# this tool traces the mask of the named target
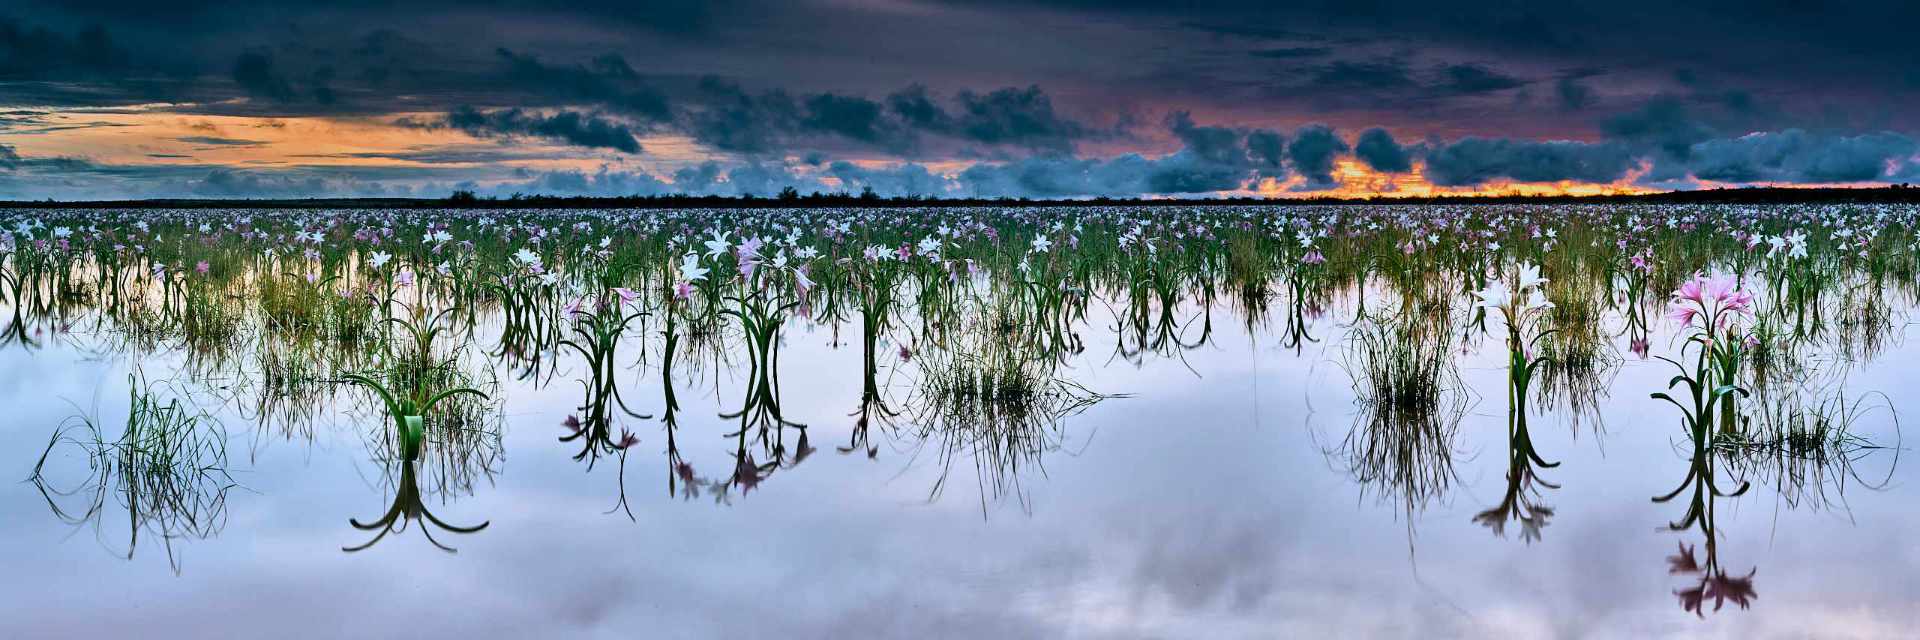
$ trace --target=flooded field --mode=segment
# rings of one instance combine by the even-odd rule
[[[0,637],[463,637],[1514,637],[1902,637],[1920,625],[1920,496],[1901,441],[1920,350],[1906,340],[1920,282],[1920,206],[1466,206],[578,211],[0,210],[0,527]]]

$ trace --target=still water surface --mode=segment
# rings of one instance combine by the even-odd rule
[[[1622,358],[1583,416],[1558,403],[1540,403],[1530,423],[1534,450],[1554,467],[1532,465],[1535,482],[1518,496],[1534,523],[1482,514],[1511,501],[1506,356],[1496,337],[1456,354],[1465,412],[1439,473],[1422,480],[1383,478],[1354,463],[1351,437],[1367,423],[1349,374],[1350,296],[1310,323],[1313,340],[1293,346],[1277,320],[1247,328],[1227,301],[1214,302],[1210,336],[1188,348],[1115,357],[1114,310],[1096,302],[1076,329],[1087,348],[1067,358],[1059,375],[1105,397],[1038,427],[1037,440],[1009,458],[914,428],[911,391],[887,372],[906,367],[896,345],[881,344],[879,390],[903,415],[858,431],[864,380],[860,322],[789,321],[779,343],[781,412],[808,427],[803,442],[788,428],[778,463],[740,479],[736,411],[751,376],[744,364],[698,366],[671,382],[679,403],[672,455],[659,416],[660,369],[620,365],[614,381],[645,419],[621,418],[639,442],[588,467],[562,423],[579,410],[583,361],[561,358],[547,380],[493,361],[500,435],[463,462],[420,462],[424,507],[449,526],[486,528],[466,535],[418,521],[355,553],[376,534],[351,525],[379,520],[395,502],[395,466],[377,454],[386,416],[364,398],[325,403],[304,428],[277,429],[223,394],[223,383],[187,374],[181,352],[128,356],[81,332],[0,353],[0,558],[0,637],[742,637],[1829,637],[1904,637],[1920,627],[1920,548],[1915,465],[1902,462],[1896,416],[1920,415],[1911,387],[1920,353],[1896,324],[1876,358],[1845,364],[1845,397],[1874,399],[1853,433],[1881,447],[1811,481],[1755,471],[1744,495],[1706,498],[1711,526],[1669,527],[1687,517],[1693,491],[1656,503],[1687,480],[1694,452],[1676,409],[1648,395],[1666,388],[1672,365],[1635,356],[1625,336],[1610,345]],[[110,425],[127,417],[129,373],[214,414],[227,429],[230,487],[216,492],[217,516],[167,540],[151,527],[132,533],[124,499],[110,495],[96,517],[80,517],[63,491],[87,482],[88,457],[75,447],[53,447],[37,484],[28,479],[59,426],[82,413]],[[1704,580],[1676,566],[1707,561],[1708,546],[1735,597],[1689,609],[1684,593]],[[1190,299],[1178,309],[1191,343],[1208,308]],[[1678,344],[1673,320],[1653,318],[1654,353]],[[498,339],[498,319],[484,322],[477,344]]]

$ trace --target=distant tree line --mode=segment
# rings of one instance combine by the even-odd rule
[[[954,198],[913,195],[882,197],[869,187],[857,194],[843,192],[802,194],[790,186],[771,197],[670,194],[621,196],[559,196],[516,193],[506,197],[481,196],[469,190],[456,191],[446,198],[183,199],[60,202],[51,200],[0,202],[0,207],[21,208],[412,208],[512,209],[525,208],[651,208],[655,209],[722,208],[1138,206],[1462,204],[1501,204],[1650,203],[1696,204],[1875,203],[1920,203],[1920,189],[1905,183],[1873,188],[1815,188],[1761,187],[1675,191],[1646,194],[1582,195],[1471,195],[1272,198],[1246,196],[1210,198],[1125,198],[1103,197],[1071,199],[1049,198]]]

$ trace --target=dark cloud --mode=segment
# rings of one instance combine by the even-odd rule
[[[1475,104],[1477,110],[1484,110],[1482,96],[1526,87],[1531,81],[1487,65],[1472,63],[1425,64],[1402,53],[1393,56],[1337,59],[1296,70],[1282,68],[1275,74],[1279,79],[1267,88],[1267,96],[1275,100],[1303,101],[1318,111],[1337,112],[1349,110],[1392,110],[1410,113],[1431,113],[1454,105]]]
[[[1682,100],[1672,96],[1662,96],[1649,101],[1638,109],[1613,116],[1602,122],[1601,129],[1608,137],[1634,144],[1653,148],[1674,159],[1685,160],[1689,155],[1693,145],[1713,137],[1714,131],[1705,124],[1694,118]]]
[[[1242,133],[1226,127],[1197,125],[1186,111],[1172,113],[1167,119],[1166,126],[1185,146],[1187,150],[1200,159],[1210,163],[1242,167],[1248,159],[1247,151],[1242,144]]]
[[[847,141],[896,152],[904,152],[916,145],[916,139],[908,126],[890,115],[880,103],[862,97],[823,93],[797,99],[781,89],[751,94],[737,84],[717,77],[709,77],[701,80],[702,108],[689,117],[688,126],[695,139],[721,150],[745,153],[784,152],[792,146]]]
[[[1264,177],[1284,178],[1284,136],[1268,130],[1244,131],[1228,127],[1196,125],[1187,112],[1176,112],[1167,118],[1166,126],[1185,146],[1173,155],[1154,162],[1147,178],[1146,192],[1191,194],[1244,188],[1253,180]]]
[[[1349,150],[1347,143],[1338,137],[1332,128],[1321,124],[1310,124],[1296,131],[1287,148],[1288,157],[1295,172],[1305,177],[1309,188],[1318,188],[1335,184],[1332,175],[1336,156]]]
[[[1324,57],[1334,52],[1331,48],[1321,47],[1284,47],[1282,48],[1270,48],[1251,51],[1249,55],[1258,58],[1282,60],[1287,60]]]
[[[936,120],[945,124],[935,129],[969,141],[992,145],[1005,145],[1040,151],[1070,152],[1077,140],[1091,136],[1094,132],[1085,126],[1056,112],[1051,100],[1037,85],[1024,88],[1003,88],[983,94],[962,90],[956,97],[958,107],[955,114]]]
[[[591,104],[646,122],[666,122],[673,118],[671,105],[665,93],[641,77],[621,55],[610,53],[599,55],[586,64],[554,65],[544,63],[533,55],[519,54],[505,48],[498,48],[496,54],[506,66],[505,79],[509,87],[548,97]]]
[[[1246,141],[1249,156],[1264,177],[1285,178],[1284,162],[1286,137],[1276,132],[1268,130],[1255,130],[1248,133]]]
[[[184,143],[217,146],[259,146],[267,144],[263,141],[212,136],[187,136],[173,139]]]
[[[648,36],[709,37],[720,17],[773,4],[743,0],[569,0],[564,3],[538,0],[490,0],[481,4],[459,0],[418,0],[402,4],[379,0],[348,0],[318,4],[293,0],[264,0],[242,3],[221,0],[191,0],[169,3],[165,11],[151,11],[153,5],[139,0],[17,0],[24,10],[42,13],[57,13],[73,19],[143,23],[161,29],[228,29],[305,21],[318,22],[327,17],[345,14],[355,19],[402,24],[427,22],[435,17],[453,14],[488,19],[504,27],[536,18],[582,27],[591,25],[611,29],[639,28]]]
[[[1580,111],[1592,106],[1595,102],[1592,88],[1576,77],[1563,77],[1556,80],[1554,87],[1556,103],[1562,111]]]
[[[1525,86],[1527,82],[1518,78],[1501,73],[1480,65],[1472,64],[1456,64],[1445,66],[1441,71],[1442,80],[1440,87],[1446,92],[1471,95],[1495,92]]]
[[[942,107],[935,103],[928,89],[924,86],[915,84],[890,94],[886,100],[889,110],[913,128],[928,130],[948,130],[952,128],[951,118]]]
[[[905,151],[913,145],[914,139],[898,122],[885,117],[884,107],[879,103],[865,98],[825,94],[819,94],[806,99],[806,114],[800,123],[804,129],[837,135],[893,151]]]
[[[24,118],[11,121],[0,119],[0,130],[12,135],[33,135],[53,133],[63,131],[102,128],[120,128],[137,126],[129,123],[98,120],[86,121],[73,121],[69,120],[55,121],[51,119],[31,118]]]
[[[894,92],[882,102],[856,96],[822,93],[797,97],[780,89],[753,93],[728,80],[710,76],[700,81],[700,108],[687,117],[687,127],[696,140],[722,150],[745,153],[784,152],[794,148],[842,141],[904,155],[919,148],[924,136],[935,136],[959,143],[1050,153],[1071,153],[1076,141],[1104,134],[1056,111],[1048,95],[1038,87],[1000,89],[985,93],[962,90],[947,105],[917,84]]]
[[[1258,39],[1353,38],[1373,37],[1515,54],[1658,60],[1702,67],[1752,67],[1755,60],[1777,61],[1794,72],[1843,59],[1871,60],[1875,69],[1894,68],[1920,60],[1920,49],[1904,36],[1904,26],[1920,18],[1920,7],[1895,0],[1873,0],[1836,6],[1816,6],[1795,0],[1717,1],[1682,3],[1637,0],[1609,3],[1432,2],[1428,0],[1313,0],[1276,5],[1255,0],[1206,0],[1177,3],[1096,3],[1079,0],[1052,0],[1040,3],[1056,9],[1143,22],[1161,21],[1210,34]],[[1012,6],[1004,0],[979,0],[984,4]],[[1775,73],[1775,69],[1753,68],[1755,74]]]
[[[425,124],[430,127],[445,127],[459,130],[476,137],[527,136],[549,139],[580,147],[612,149],[631,154],[641,153],[641,148],[634,131],[627,126],[599,116],[573,111],[564,111],[547,115],[515,108],[484,112],[470,107],[461,107],[447,114],[443,120]]]
[[[1688,165],[1692,176],[1702,180],[1738,183],[1774,182],[1842,183],[1892,180],[1899,171],[1909,165],[1916,148],[1915,140],[1906,136],[1887,132],[1850,136],[1821,135],[1793,129],[1779,132],[1757,133],[1730,139],[1709,140],[1692,146]]]
[[[250,51],[240,55],[234,62],[231,75],[234,82],[250,95],[280,102],[294,101],[296,95],[289,80],[276,71],[272,56],[268,53],[261,51]]]
[[[471,146],[443,146],[402,151],[307,154],[297,154],[289,157],[307,159],[387,159],[426,164],[477,164],[537,160],[559,160],[571,158],[572,154],[562,151],[537,151],[502,149],[494,145],[475,145]]]
[[[0,79],[44,79],[67,80],[120,73],[130,68],[129,54],[116,44],[104,27],[97,25],[86,27],[71,36],[42,27],[26,25],[12,19],[0,18]]]
[[[1391,173],[1406,173],[1412,169],[1411,158],[1408,152],[1384,129],[1376,127],[1362,131],[1354,146],[1354,153],[1357,159],[1376,171]]]
[[[1472,186],[1500,179],[1528,182],[1574,181],[1594,183],[1610,183],[1623,178],[1638,164],[1635,155],[1624,145],[1617,143],[1587,143],[1568,141],[1533,141],[1468,137],[1427,150],[1424,176],[1434,184],[1444,186]]]
[[[20,159],[12,147],[4,144],[0,144],[0,169],[12,169],[19,163]]]
[[[1259,129],[1245,130],[1196,124],[1187,113],[1177,111],[1166,119],[1166,128],[1184,144],[1178,151],[1156,159],[1132,153],[1105,159],[1076,158],[1063,155],[1046,155],[1008,162],[975,164],[959,174],[957,192],[979,196],[1076,197],[1101,196],[1129,197],[1150,194],[1200,194],[1247,189],[1263,178],[1285,178],[1288,165],[1309,180],[1299,190],[1318,190],[1336,186],[1331,173],[1336,155],[1347,151],[1347,144],[1325,125],[1309,125],[1296,132],[1291,142],[1277,132]]]
[[[1147,193],[1170,193],[1189,194],[1239,188],[1248,178],[1244,152],[1238,157],[1240,166],[1234,166],[1235,156],[1220,148],[1199,151],[1189,147],[1160,159],[1150,159],[1138,154],[1128,154],[1106,159],[1079,158],[1063,155],[1047,155],[1000,163],[976,163],[957,176],[961,194],[989,197],[1010,196],[1049,198],[1105,196],[1127,197]],[[1190,133],[1210,144],[1213,131]]]
[[[1357,90],[1372,91],[1411,87],[1416,84],[1407,65],[1397,60],[1360,61],[1337,61],[1315,69],[1309,85],[1320,90]]]
[[[1321,38],[1315,35],[1276,27],[1241,24],[1213,24],[1191,21],[1179,22],[1181,27],[1219,36],[1228,36],[1262,40],[1316,40]]]
[[[689,118],[689,131],[697,141],[724,151],[759,153],[773,150],[798,130],[803,117],[800,105],[787,92],[776,90],[756,95],[748,93],[737,84],[717,77],[706,77],[700,83],[705,106]]]
[[[1139,187],[1139,193],[1172,194],[1199,194],[1240,189],[1247,185],[1249,175],[1244,164],[1238,166],[1219,163],[1199,156],[1191,147],[1163,159],[1149,162],[1150,169],[1145,177],[1145,183]]]
[[[908,125],[916,129],[969,142],[990,145],[1002,145],[1043,152],[1070,152],[1077,140],[1096,136],[1095,130],[1056,111],[1050,98],[1037,85],[1024,88],[1003,88],[983,94],[963,90],[954,98],[955,108],[951,111],[939,103],[923,85],[912,85],[887,97],[888,109]]]

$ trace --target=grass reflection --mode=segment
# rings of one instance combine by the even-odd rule
[[[143,533],[158,540],[176,574],[181,570],[181,560],[174,547],[175,540],[204,539],[218,534],[227,525],[227,492],[236,485],[227,469],[227,433],[217,420],[176,395],[168,394],[137,377],[129,377],[129,415],[118,434],[111,434],[97,418],[79,414],[57,428],[35,466],[30,480],[44,498],[57,519],[77,527],[91,527],[103,545],[110,545],[105,523],[118,510],[125,510],[126,559],[133,559]],[[56,454],[76,454],[87,463],[85,473],[68,474],[66,465],[47,466]]]

